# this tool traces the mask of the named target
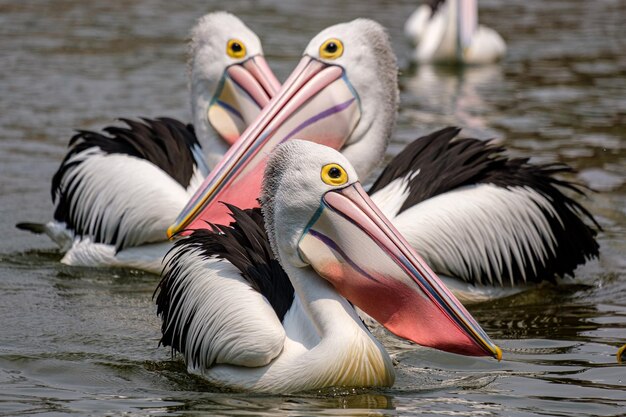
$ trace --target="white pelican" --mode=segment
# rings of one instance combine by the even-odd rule
[[[419,63],[444,63],[475,64],[486,64],[495,62],[502,58],[506,51],[506,44],[500,35],[492,29],[478,24],[478,9],[477,0],[430,0],[418,7],[409,18],[405,24],[404,31],[406,36],[416,47],[411,59]]]
[[[213,231],[197,230],[187,238],[179,240],[167,258],[162,280],[156,291],[157,312],[162,318],[162,343],[183,354],[189,371],[202,376],[214,384],[232,389],[260,392],[284,393],[335,386],[350,387],[391,386],[395,380],[392,361],[380,342],[375,339],[359,318],[351,302],[397,335],[422,345],[460,354],[501,358],[501,352],[470,315],[421,260],[376,207],[359,184],[357,174],[346,158],[330,148],[306,141],[293,140],[277,148],[268,161],[261,195],[263,222],[258,211],[244,212],[230,205],[236,222],[232,227],[216,226]]]
[[[18,227],[49,235],[66,252],[61,262],[73,265],[104,266],[130,266],[159,272],[161,259],[169,247],[166,231],[216,161],[239,136],[246,126],[253,121],[280,86],[264,59],[261,44],[257,36],[235,16],[223,11],[203,16],[191,32],[189,69],[193,126],[168,118],[137,121],[122,119],[128,127],[106,127],[103,132],[80,131],[70,140],[68,152],[52,180],[52,197],[55,204],[54,221],[44,224],[21,223]]]
[[[387,167],[370,191],[372,198],[408,240],[438,273],[452,277],[453,291],[464,300],[478,300],[507,294],[528,284],[555,280],[555,276],[571,275],[577,266],[598,255],[598,245],[595,239],[597,223],[583,207],[563,193],[562,189],[583,192],[575,184],[553,177],[569,168],[561,165],[532,165],[526,159],[505,157],[501,147],[474,139],[455,140],[459,129],[448,128],[417,140],[397,156]],[[311,41],[300,64],[277,95],[209,177],[172,227],[169,233],[206,226],[205,221],[226,225],[229,220],[227,207],[218,203],[222,200],[244,208],[254,207],[260,190],[259,175],[272,148],[297,133],[298,137],[326,144],[338,149],[352,162],[361,177],[366,177],[382,156],[394,124],[397,101],[396,62],[384,30],[372,21],[360,19],[326,29]]]

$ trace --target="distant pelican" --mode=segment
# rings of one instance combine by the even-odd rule
[[[174,220],[214,164],[269,101],[281,86],[265,62],[259,38],[236,17],[228,13],[218,12],[203,16],[191,32],[190,56],[190,79],[193,126],[168,118],[133,120],[121,119],[128,127],[106,127],[103,132],[79,131],[70,141],[68,152],[52,180],[52,197],[55,204],[54,220],[46,224],[20,223],[19,228],[47,234],[66,252],[61,262],[72,265],[101,266],[129,266],[159,272],[161,260],[170,244],[167,240],[166,229]]]
[[[501,352],[464,308],[444,286],[370,200],[358,181],[357,173],[344,156],[330,148],[306,141],[293,140],[279,147],[268,161],[261,198],[264,222],[258,211],[242,211],[229,205],[236,223],[232,227],[220,226],[211,231],[200,230],[177,242],[168,257],[156,299],[162,322],[162,343],[183,354],[189,371],[202,376],[214,384],[232,389],[260,392],[284,393],[329,387],[364,387],[391,386],[395,378],[392,361],[382,345],[367,329],[355,311],[354,304],[395,334],[418,344],[465,355],[501,357]]]
[[[419,63],[448,63],[473,64],[487,64],[497,61],[503,57],[506,51],[506,44],[500,35],[492,29],[478,24],[478,11],[477,0],[432,0],[418,7],[405,24],[404,31],[406,36],[416,47],[411,57],[415,61]]]

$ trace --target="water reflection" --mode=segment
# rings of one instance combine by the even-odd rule
[[[202,395],[195,394],[187,396],[183,393],[172,399],[181,404],[168,407],[169,412],[193,415],[255,415],[269,416],[274,415],[320,415],[379,416],[396,415],[392,396],[373,392],[358,392],[364,390],[336,391],[334,392],[322,392],[315,394],[300,394],[296,396],[265,396],[236,393],[214,393]]]
[[[559,286],[545,285],[514,296],[469,307],[473,314],[486,328],[491,330],[493,337],[508,339],[526,339],[541,338],[561,340],[581,340],[581,333],[596,330],[602,325],[591,320],[600,314],[594,304],[580,300],[580,294],[591,290],[594,286],[580,285],[563,285]]]
[[[464,134],[483,137],[491,132],[487,115],[493,115],[496,110],[491,99],[484,96],[483,89],[493,83],[502,83],[502,69],[499,65],[479,66],[441,66],[421,65],[408,72],[407,76],[402,78],[402,109],[419,123],[431,123],[435,120],[439,123],[462,126],[465,130]]]

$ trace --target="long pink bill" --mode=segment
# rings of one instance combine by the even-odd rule
[[[340,66],[326,64],[305,56],[277,94],[264,108],[255,120],[245,131],[209,175],[168,231],[170,237],[179,232],[208,227],[207,223],[226,224],[231,220],[223,201],[242,208],[257,207],[263,174],[269,153],[278,145],[294,137],[319,143],[337,149],[341,148],[357,124],[361,115],[359,99]]]
[[[320,208],[307,227],[299,243],[301,257],[345,297],[395,334],[418,344],[454,353],[475,356],[492,356],[501,359],[501,350],[494,344],[475,320],[383,215],[358,182],[344,188],[327,192],[323,197]]]
[[[248,59],[242,63],[232,65],[225,71],[211,102],[207,114],[209,122],[215,130],[225,141],[231,145],[237,141],[247,126],[254,121],[280,88],[280,84],[262,56],[258,55]]]

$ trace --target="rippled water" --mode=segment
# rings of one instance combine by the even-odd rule
[[[626,44],[623,34],[626,6],[622,0],[571,1],[481,0],[481,21],[499,31],[507,39],[509,54],[501,66],[463,70],[408,66],[409,47],[401,36],[402,24],[415,5],[409,1],[280,1],[178,2],[138,0],[109,2],[66,0],[12,0],[0,2],[0,233],[0,401],[0,415],[40,414],[53,415],[156,414],[233,415],[623,415],[626,411],[626,366],[616,364],[615,351],[626,339]],[[281,79],[290,72],[309,39],[325,26],[359,16],[372,17],[388,27],[400,58],[402,102],[399,123],[390,155],[419,135],[450,124],[463,127],[467,135],[500,140],[516,156],[527,155],[540,162],[553,161],[568,162],[580,172],[569,176],[598,190],[583,201],[601,224],[601,259],[578,270],[578,283],[560,287],[545,287],[496,302],[471,306],[471,312],[504,349],[504,361],[460,357],[418,348],[385,336],[385,343],[399,361],[396,386],[382,390],[331,391],[285,396],[222,393],[186,373],[181,361],[171,359],[168,349],[158,347],[159,326],[151,296],[159,277],[133,271],[72,268],[58,264],[59,255],[45,239],[16,231],[12,225],[21,220],[44,221],[51,217],[49,179],[58,166],[73,128],[100,128],[120,116],[171,116],[189,120],[183,41],[196,18],[207,12],[225,8],[239,15],[261,36],[270,63]]]

